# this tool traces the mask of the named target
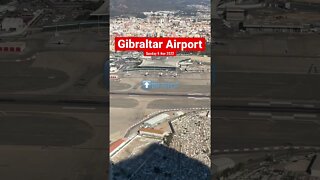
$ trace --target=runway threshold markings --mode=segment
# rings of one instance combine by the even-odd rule
[[[93,107],[75,107],[66,106],[62,107],[62,109],[71,110],[94,110],[97,108]]]

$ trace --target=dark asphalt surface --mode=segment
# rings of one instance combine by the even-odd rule
[[[283,146],[287,145],[306,146],[319,146],[320,114],[319,104],[320,96],[320,77],[319,70],[314,68],[309,71],[312,64],[318,67],[318,57],[310,58],[312,57],[269,56],[243,55],[239,56],[233,55],[220,55],[214,59],[217,65],[216,80],[213,92],[213,121],[212,125],[213,139],[213,150],[217,150],[235,148],[250,148],[272,146]]]

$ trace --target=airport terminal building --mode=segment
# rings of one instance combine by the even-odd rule
[[[186,58],[174,57],[164,57],[166,58],[152,59],[143,59],[142,63],[137,66],[124,70],[127,71],[178,71],[181,65],[180,66],[180,62],[182,62],[186,60]]]

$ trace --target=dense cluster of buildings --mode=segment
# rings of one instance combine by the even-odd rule
[[[317,22],[318,22],[320,17],[318,11],[320,5],[319,3],[299,2],[292,2],[288,0],[275,1],[261,0],[237,0],[233,1],[221,1],[217,8],[217,14],[225,21],[225,25],[229,28],[232,28],[251,33],[293,33],[316,32],[320,31],[320,27]],[[295,15],[299,13],[299,17]]]
[[[210,168],[211,164],[210,157],[211,151],[210,140],[210,111],[206,110],[186,112],[179,111],[173,112],[173,118],[163,117],[156,118],[157,122],[163,122],[159,119],[167,119],[168,121],[161,123],[155,123],[156,127],[144,127],[140,129],[135,137],[127,139],[121,139],[115,142],[110,145],[110,156],[112,172],[112,179],[154,179],[155,176],[159,179],[193,179],[206,180],[210,178]]]
[[[147,16],[145,18],[129,17],[117,17],[110,20],[110,49],[114,52],[114,38],[117,36],[124,36],[147,37],[202,37],[206,38],[207,43],[211,41],[211,37],[210,30],[211,32],[210,19],[210,10],[206,11],[201,11],[197,12],[194,16],[180,15],[179,11],[175,12],[171,11],[147,12],[143,13]]]
[[[196,159],[200,161],[209,167],[211,166],[210,154],[211,152],[211,132],[210,127],[211,129],[210,111],[205,111],[201,112],[194,112],[187,115],[189,116],[183,116],[173,121],[172,122],[173,128],[175,132],[172,139],[170,147],[171,147],[188,156],[189,157]]]

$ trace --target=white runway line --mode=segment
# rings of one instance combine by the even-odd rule
[[[200,100],[210,100],[210,98],[208,97],[188,97],[189,99]]]
[[[76,110],[94,110],[97,108],[93,107],[73,107],[66,106],[62,107],[63,109]]]
[[[253,106],[270,106],[270,103],[262,103],[256,102],[258,103],[248,103],[248,105]]]
[[[272,116],[272,114],[270,113],[264,113],[260,112],[262,113],[254,112],[249,112],[249,115],[252,116]]]
[[[283,120],[292,120],[296,118],[293,116],[271,116],[272,119]]]
[[[312,108],[316,107],[315,106],[310,104],[293,104],[293,106],[298,107]]]
[[[187,95],[204,95],[201,93],[190,93]]]
[[[303,105],[303,107],[312,108],[316,107],[313,105]]]
[[[286,101],[270,101],[270,104],[285,105],[292,105],[292,102]]]
[[[294,117],[309,118],[315,118],[318,116],[315,114],[294,114]]]

